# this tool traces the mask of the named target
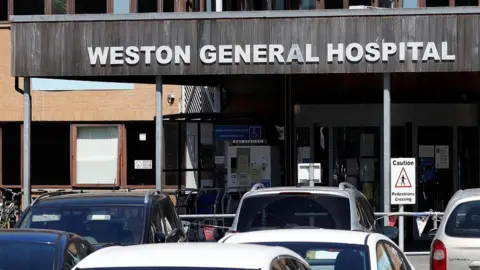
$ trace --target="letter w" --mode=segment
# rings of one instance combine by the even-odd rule
[[[88,51],[90,63],[92,65],[96,65],[99,60],[101,65],[106,65],[107,61],[108,54],[109,50],[109,47],[105,47],[103,48],[99,47],[95,47],[95,49],[94,51],[92,47],[88,47]]]

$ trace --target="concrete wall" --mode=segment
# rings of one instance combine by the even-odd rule
[[[155,112],[155,85],[146,85],[136,84],[134,90],[82,91],[32,91],[32,115],[33,121],[120,121],[153,120]],[[14,90],[14,79],[11,75],[11,49],[9,25],[0,25],[0,122],[23,121],[23,96]],[[179,113],[180,109],[181,86],[175,85],[165,85],[164,90],[164,114],[170,114]],[[173,105],[167,103],[167,93],[172,93],[176,96]],[[20,79],[22,89],[23,79]]]

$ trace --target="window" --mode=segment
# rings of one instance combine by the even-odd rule
[[[101,245],[111,243],[134,244],[139,244],[143,230],[143,217],[144,215],[142,206],[120,206],[112,205],[108,206],[96,205],[80,205],[71,206],[63,205],[54,207],[40,207],[32,208],[27,214],[20,225],[19,223],[20,228],[45,229],[51,229],[71,232],[81,236],[92,245]]]
[[[47,91],[59,91],[90,90],[99,90],[103,91],[108,90],[133,90],[135,85],[132,83],[119,83],[101,82],[89,81],[69,80],[53,79],[35,78],[31,78],[31,84],[32,90]],[[59,9],[58,13],[53,14],[65,14],[65,12]],[[60,4],[58,8],[63,8]],[[52,5],[52,14],[54,11]]]
[[[51,0],[51,13],[54,14],[67,14],[67,0]],[[35,79],[32,79],[32,85],[34,80]]]
[[[458,205],[449,216],[445,229],[445,233],[449,236],[454,237],[459,237],[480,238],[480,201],[470,201]]]
[[[113,0],[113,13],[116,14],[126,14],[130,13],[130,0]]]
[[[13,14],[16,15],[38,15],[45,14],[45,0],[14,0],[12,1],[13,5]]]
[[[237,231],[241,232],[255,230],[273,228],[291,228],[304,226],[333,229],[342,229],[351,230],[350,217],[350,207],[348,198],[330,195],[320,195],[307,193],[303,195],[278,194],[272,195],[255,196],[244,199],[239,213],[240,217],[237,226]]]
[[[444,7],[449,6],[449,0],[425,0],[425,5],[428,7]]]
[[[175,233],[174,230],[180,230],[183,228],[179,228],[178,220],[176,219],[176,215],[173,204],[172,204],[168,198],[160,200],[160,204],[161,208],[161,212],[163,219],[162,221],[166,228],[165,233],[166,236],[173,233],[175,235],[171,235],[171,239],[166,239],[168,243],[169,242],[175,242],[179,238],[174,236],[179,234],[177,233],[179,232]]]
[[[325,9],[343,9],[343,1],[335,0],[325,0],[325,4],[324,4]]]
[[[455,0],[455,6],[477,6],[479,5],[479,1],[477,0]]]
[[[140,13],[154,13],[158,12],[158,1],[156,0],[137,0],[137,12]],[[167,0],[163,0],[167,2],[169,1]]]
[[[359,224],[366,228],[366,229],[370,229],[371,226],[370,225],[367,220],[366,215],[363,210],[361,205],[360,204],[358,200],[356,202],[356,206],[357,210],[358,220]]]
[[[302,242],[252,242],[249,244],[257,244],[269,246],[281,246],[294,251],[306,260],[312,269],[344,269],[367,270],[371,269],[370,268],[368,246],[364,245],[314,242],[310,243]],[[281,261],[272,263],[273,270],[287,270],[295,265],[289,262],[290,258],[280,257]],[[297,267],[291,270],[301,269],[297,263]],[[289,266],[287,268],[283,266]]]
[[[385,241],[382,241],[388,256],[393,266],[392,270],[405,270],[410,269],[408,262],[406,260],[400,251],[395,247],[391,244]]]
[[[75,126],[76,133],[75,184],[80,185],[92,185],[104,184],[114,185],[119,183],[117,181],[119,173],[119,126]]]
[[[155,243],[155,239],[157,231],[165,233],[163,230],[163,227],[161,221],[160,205],[158,201],[157,201],[152,204],[152,208],[150,216],[150,227],[148,241],[150,243]]]
[[[103,14],[107,13],[107,0],[75,0],[74,3],[75,3],[74,8],[75,6],[75,14]]]
[[[9,9],[9,1],[7,0],[2,0],[0,3],[0,21],[8,21]]]
[[[378,270],[397,270],[393,268],[391,262],[385,249],[381,242],[378,242],[376,247],[377,267]]]
[[[181,171],[185,163],[183,159],[186,147],[184,143],[185,141],[185,130],[185,124],[178,122],[164,122],[165,160],[164,173],[165,171],[165,186],[171,188],[179,188],[179,183],[183,186],[185,186],[185,174],[182,174]]]

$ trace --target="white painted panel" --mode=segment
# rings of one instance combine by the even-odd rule
[[[78,127],[77,132],[76,170],[76,184],[115,184],[117,176],[118,152],[118,128],[114,126],[110,126],[106,127]]]

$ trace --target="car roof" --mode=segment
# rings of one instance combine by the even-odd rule
[[[149,244],[129,246],[116,246],[103,248],[91,254],[76,265],[77,268],[110,267],[133,267],[137,266],[150,267],[159,267],[163,266],[180,267],[206,267],[258,269],[269,265],[274,257],[281,255],[290,255],[306,263],[299,255],[288,249],[281,247],[270,247],[258,245],[242,245],[244,244],[233,245],[217,243],[163,243],[161,244]]]
[[[120,192],[104,191],[106,192],[84,193],[69,193],[58,195],[47,196],[39,199],[34,205],[44,207],[54,206],[59,204],[66,205],[121,205],[141,205],[145,204],[145,197],[148,192]],[[155,196],[159,196],[163,198],[167,196],[163,194],[158,194]]]
[[[470,197],[480,197],[480,188],[473,188],[471,189],[466,189],[457,191],[454,195],[452,199],[458,199],[456,200],[464,199]]]
[[[54,230],[34,229],[0,229],[0,241],[18,241],[23,242],[34,243],[55,244],[59,240],[62,235],[68,236],[73,234],[61,231]]]
[[[271,242],[311,242],[334,243],[355,244],[364,245],[367,237],[372,233],[367,232],[340,230],[323,229],[319,228],[320,229],[282,229],[266,230],[238,233],[233,233],[227,236],[225,236],[221,242],[228,243],[248,243]]]
[[[261,188],[247,192],[244,196],[244,198],[252,196],[264,195],[277,194],[281,192],[307,192],[315,194],[325,194],[341,196],[345,197],[349,197],[348,191],[355,191],[355,189],[342,189],[338,187],[302,187],[290,186],[288,187],[279,187],[265,188]]]

